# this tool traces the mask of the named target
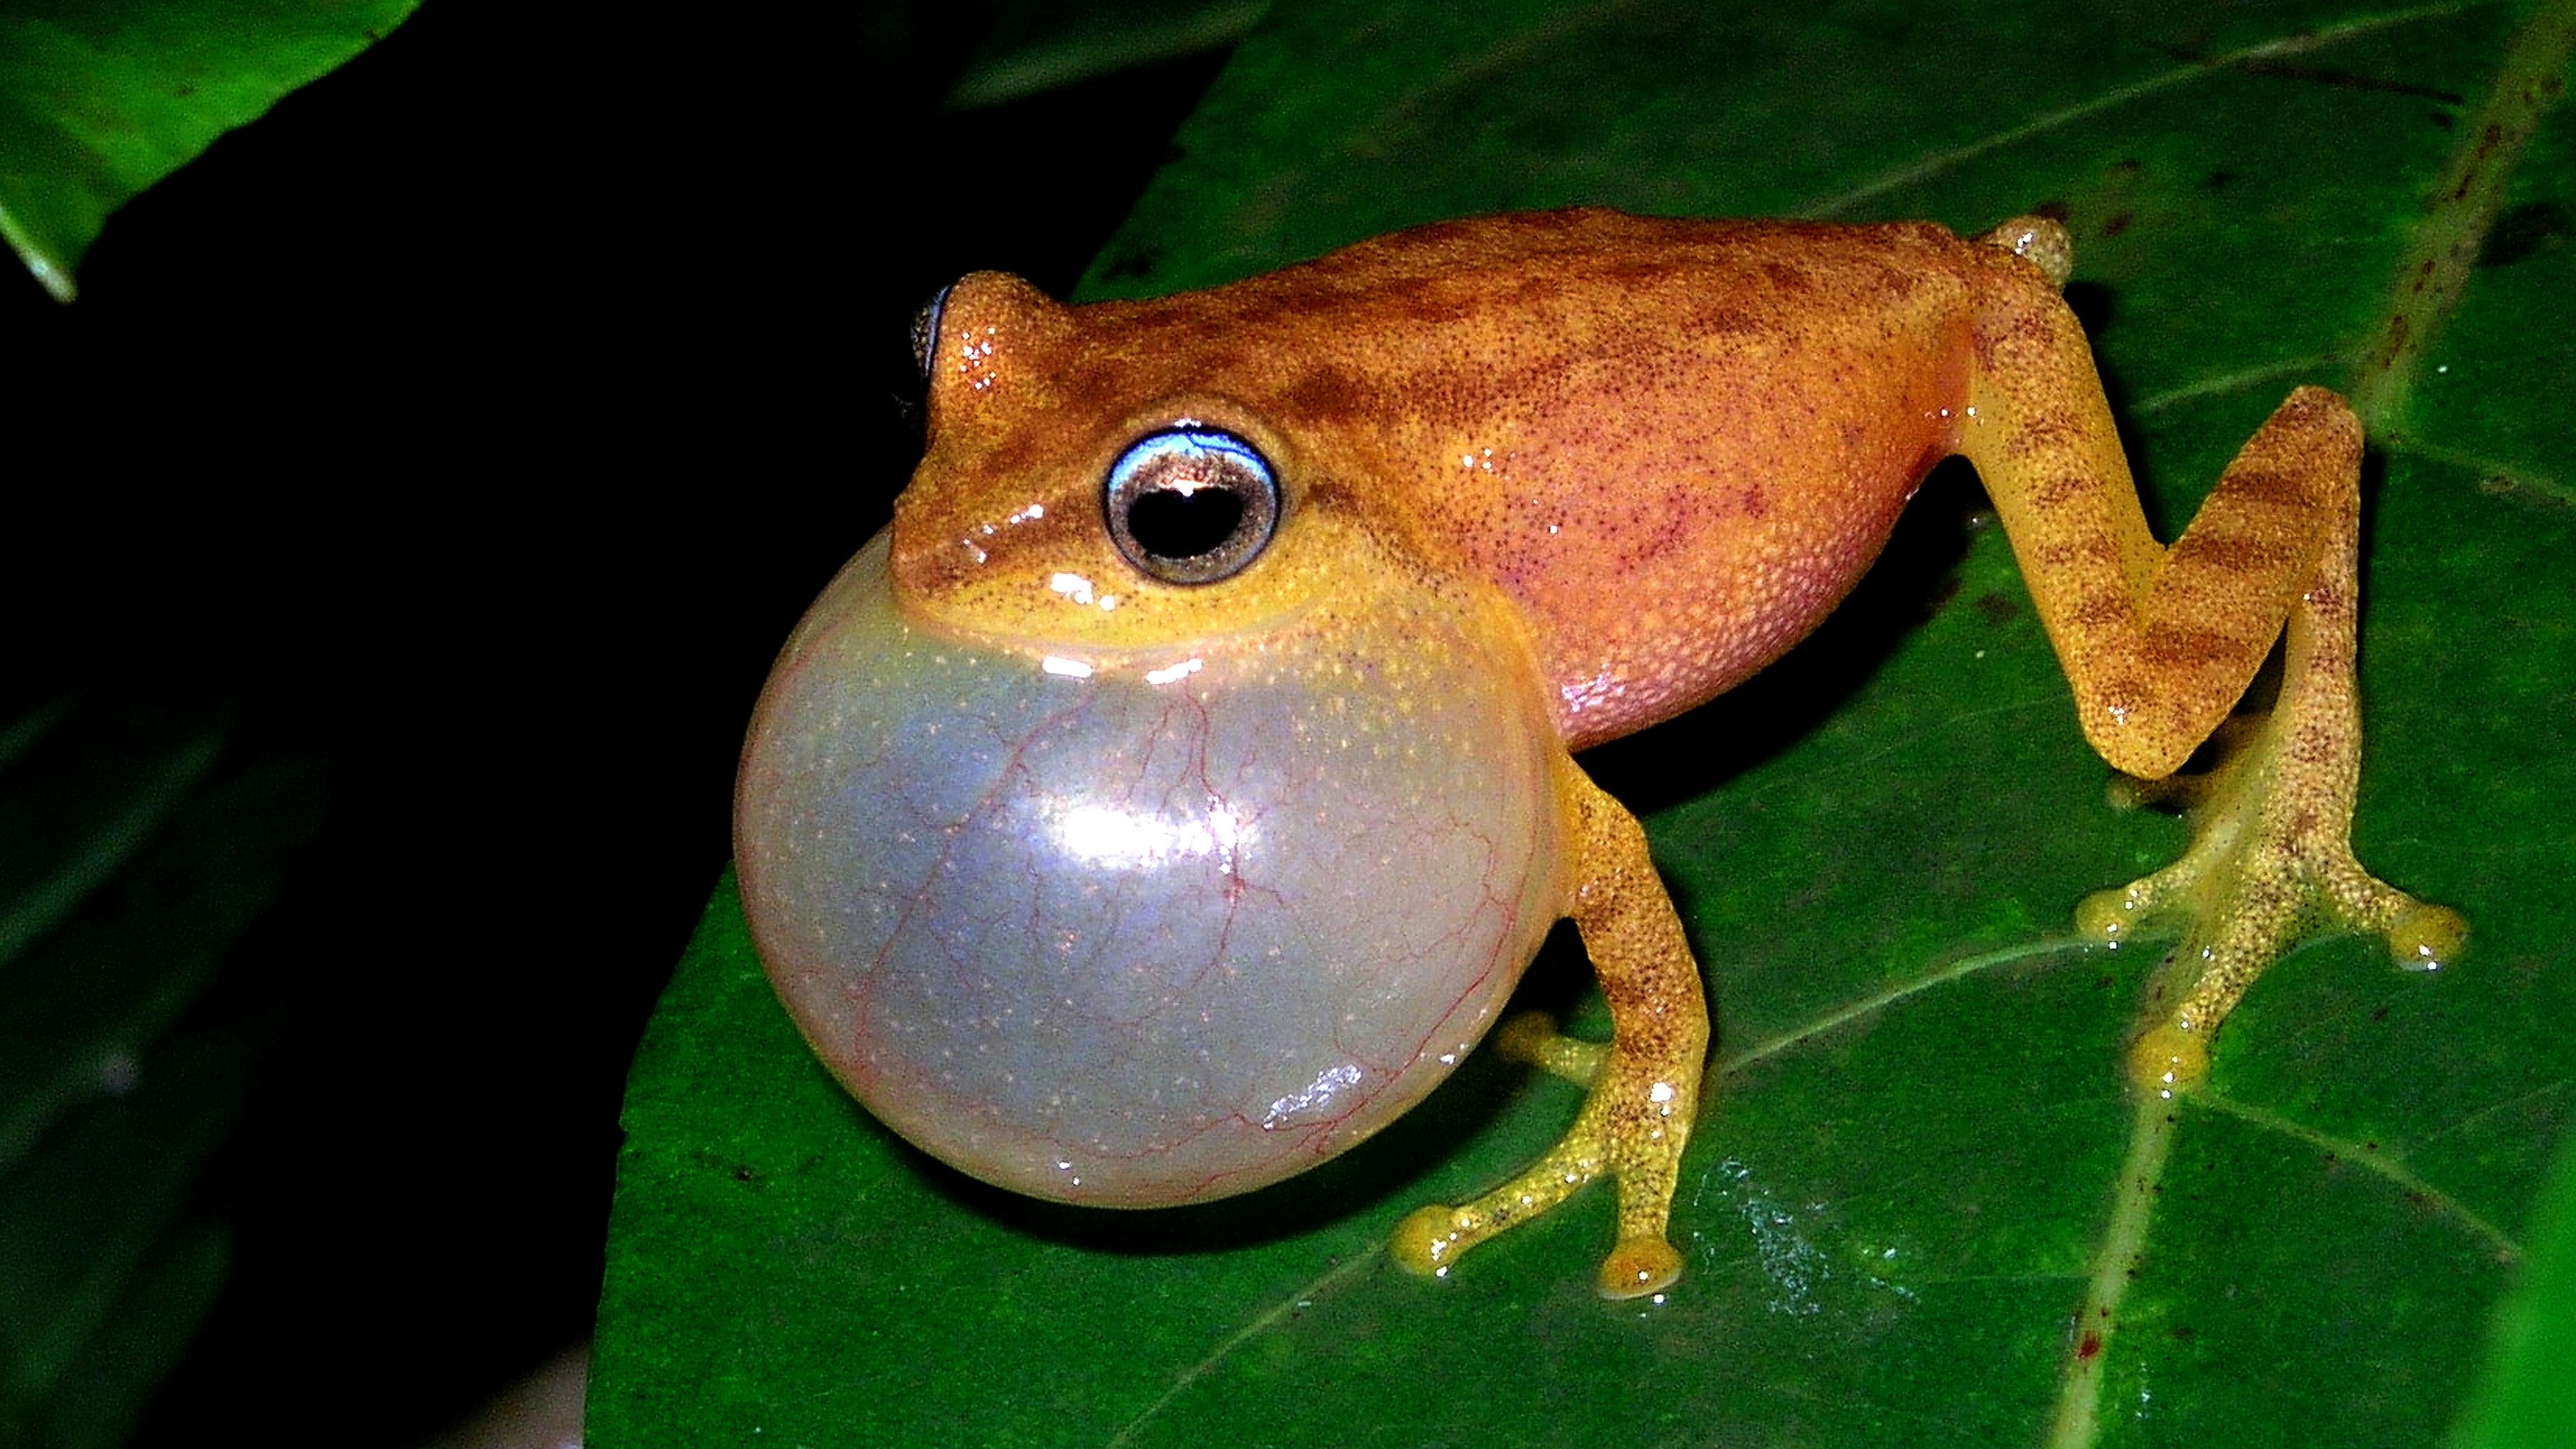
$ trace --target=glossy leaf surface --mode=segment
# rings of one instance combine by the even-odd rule
[[[113,209],[204,150],[219,134],[258,117],[284,95],[336,67],[400,23],[418,0],[95,0],[36,0],[0,10],[0,14],[0,233],[45,287],[67,301],[74,293],[74,269]]]
[[[994,104],[1230,44],[1251,28],[1267,8],[1267,0],[1095,0],[1075,6],[1036,0],[1015,0],[990,7],[970,52],[945,101],[957,108]]]
[[[1870,580],[1820,636],[1754,683],[1694,715],[1584,757],[1644,817],[1706,968],[1720,1022],[1716,1104],[1693,1145],[1675,1220],[1689,1275],[1665,1303],[1604,1306],[1588,1282],[1611,1228],[1602,1192],[1479,1251],[1439,1285],[1398,1274],[1379,1245],[1410,1207],[1483,1188],[1543,1150],[1574,1114],[1575,1091],[1478,1058],[1389,1134],[1324,1170],[1239,1202],[1147,1215],[1091,1214],[1008,1198],[930,1164],[863,1117],[804,1053],[764,984],[725,883],[644,1045],[631,1086],[590,1429],[598,1445],[960,1443],[1086,1445],[2440,1443],[2464,1411],[2576,1098],[2576,979],[2566,964],[2576,546],[2576,362],[2564,345],[2576,283],[2576,126],[2540,85],[2525,152],[2482,141],[2499,72],[2562,77],[2571,6],[1992,6],[1937,18],[1893,3],[1781,7],[1719,23],[1694,6],[1282,6],[1244,45],[1091,280],[1091,295],[1155,293],[1240,276],[1410,222],[1585,201],[1667,213],[1934,218],[1966,231],[2039,207],[2064,214],[2078,246],[2074,287],[2160,522],[2169,530],[2291,384],[2324,381],[2372,401],[2364,649],[2371,738],[2357,845],[2380,874],[2469,914],[2477,936],[2455,971],[2403,976],[2373,942],[2320,941],[2278,964],[2230,1023],[2210,1089],[2175,1114],[2108,1342],[2076,1332],[2138,1127],[2116,1066],[2153,954],[2070,943],[2072,903],[2171,858],[2184,836],[2173,819],[2112,812],[2010,558],[1965,474],[1938,475]],[[1583,963],[1560,938],[1523,989],[1530,1005],[1581,1001]],[[2407,302],[2425,247],[2467,239],[2454,300]],[[2433,206],[2467,145],[2493,207]],[[2421,354],[2375,362],[2400,312]]]

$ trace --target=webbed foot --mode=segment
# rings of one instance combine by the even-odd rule
[[[2400,966],[2429,972],[2454,959],[2465,943],[2468,924],[2458,912],[2421,901],[2374,878],[2356,859],[2349,840],[2359,735],[2346,706],[2318,711],[2286,693],[2282,708],[2222,735],[2223,762],[2205,775],[2144,783],[2143,794],[2184,804],[2194,830],[2193,844],[2177,862],[2135,882],[2090,896],[2077,908],[2077,930],[2115,945],[2178,923],[2182,941],[2126,1062],[2130,1082],[2140,1091],[2168,1097],[2196,1086],[2208,1075],[2210,1040],[2246,991],[2272,961],[2309,935],[2338,930],[2378,934]]]
[[[1563,805],[1577,825],[1578,864],[1569,912],[1585,940],[1611,1012],[1615,1041],[1606,1045],[1564,1037],[1543,1014],[1525,1013],[1504,1021],[1494,1032],[1495,1050],[1588,1088],[1575,1123],[1544,1157],[1510,1181],[1462,1206],[1425,1206],[1404,1218],[1389,1243],[1390,1256],[1409,1272],[1441,1278],[1464,1252],[1564,1201],[1596,1177],[1616,1180],[1618,1239],[1595,1279],[1602,1297],[1620,1300],[1659,1293],[1680,1278],[1684,1260],[1665,1236],[1682,1151],[1694,1123],[1709,1027],[1697,969],[1635,819],[1567,761],[1560,778]]]

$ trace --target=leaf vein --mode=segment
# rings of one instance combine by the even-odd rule
[[[2421,362],[2464,294],[2487,235],[2503,207],[2509,183],[2535,130],[2565,92],[2562,74],[2576,46],[2576,0],[2554,0],[2535,9],[2509,42],[2486,101],[2461,129],[2461,140],[2402,256],[2372,340],[2357,368],[2352,390],[2355,409],[2373,435],[2397,435]]]
[[[2088,944],[2064,938],[2045,938],[1994,951],[1965,957],[1821,1015],[1801,1025],[1736,1052],[1721,1053],[1717,1070],[1728,1075],[1909,997],[1983,971]]]
[[[2410,439],[2392,439],[2384,448],[2391,455],[2409,456],[2463,468],[2480,474],[2483,480],[2495,480],[2505,491],[2535,493],[2561,505],[2576,504],[2576,490],[2564,478],[2522,463],[2509,462],[2474,450],[2450,448]]]
[[[2463,1132],[2495,1116],[2543,1099],[2564,1094],[2571,1084],[2570,1079],[2562,1077],[2496,1102],[2465,1115],[2438,1131],[2416,1140],[2414,1145],[2419,1149],[2428,1143],[2440,1141],[2457,1133]]]
[[[2346,1139],[2215,1092],[2196,1094],[2194,1101],[2263,1130],[2286,1136],[2379,1175],[2406,1195],[2454,1221],[2490,1246],[2498,1262],[2509,1266],[2521,1260],[2522,1246],[2484,1217],[2406,1168],[2394,1152]]]
[[[1187,1388],[1210,1373],[1241,1346],[1285,1320],[1330,1287],[1380,1259],[1372,1252],[1356,1252],[1248,1321],[1196,1363],[1176,1377],[1166,1390],[1108,1439],[1102,1449],[1118,1449],[1133,1442],[1139,1430],[1173,1402]]]
[[[1832,197],[1819,199],[1792,214],[1811,219],[1838,215],[1875,196],[1940,173],[1979,156],[2046,133],[2138,99],[2255,62],[2324,49],[2353,38],[2426,19],[2445,18],[2484,6],[2491,0],[2472,0],[2468,3],[2425,5],[2271,39],[2231,52],[2198,60],[2036,117],[2024,123],[1890,171]]]
[[[2339,357],[2328,354],[2279,360],[2209,376],[2171,388],[2132,402],[2128,411],[2134,415],[2145,415],[2203,397],[2252,387],[2284,378],[2312,374],[2341,361]]]

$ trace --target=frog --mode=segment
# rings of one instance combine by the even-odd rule
[[[1590,779],[1577,754],[1685,713],[1751,677],[1815,629],[1861,578],[1931,468],[1964,455],[1989,495],[2092,749],[2117,772],[2190,807],[2193,841],[2173,865],[2080,904],[2078,929],[2114,946],[2178,928],[2177,975],[2149,995],[2121,1069],[2134,1092],[2174,1096],[2206,1081],[2214,1035],[2253,982],[2290,944],[2326,929],[2379,934],[2401,964],[2435,967],[2460,951],[2466,922],[2372,877],[2350,846],[2361,742],[2354,664],[2362,426],[2337,394],[2300,386],[2255,431],[2172,545],[2150,533],[2083,329],[2063,299],[2073,248],[2061,222],[2027,215],[1971,237],[1934,225],[1649,218],[1587,208],[1437,222],[1211,289],[1069,307],[1007,273],[971,273],[925,308],[912,338],[927,395],[924,455],[884,529],[834,578],[788,640],[758,704],[740,768],[735,825],[739,894],[765,971],[815,1054],[877,1119],[936,1159],[1016,1193],[1118,1209],[1205,1203],[1264,1188],[1357,1146],[1417,1103],[1481,1042],[1585,1088],[1574,1123],[1540,1161],[1478,1198],[1419,1207],[1392,1229],[1389,1256],[1425,1277],[1604,1177],[1615,1187],[1615,1239],[1593,1282],[1611,1300],[1664,1294],[1683,1274],[1670,1223],[1712,1042],[1703,974],[1637,818]],[[1610,1041],[1584,1041],[1505,1007],[1544,937],[1570,918],[1608,1006]],[[2283,662],[2268,714],[2237,709],[2276,646]]]

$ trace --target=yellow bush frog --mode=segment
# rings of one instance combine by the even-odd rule
[[[1598,1283],[1613,1298],[1659,1292],[1681,1273],[1665,1226],[1709,1042],[1699,974],[1634,818],[1583,775],[1572,752],[1674,716],[1745,679],[1810,631],[1862,573],[1932,464],[1966,455],[1995,501],[2094,748],[2120,771],[2165,778],[2214,732],[2287,626],[2280,701],[2207,784],[2195,844],[2179,864],[2083,908],[2103,934],[2170,907],[2187,914],[2197,978],[2140,1036],[2128,1068],[2140,1091],[2185,1090],[2205,1072],[2208,1039],[2255,975],[2319,915],[2426,962],[2456,947],[2463,925],[2366,875],[2347,844],[2360,745],[2352,678],[2359,424],[2334,394],[2301,388],[2257,432],[2173,547],[2149,536],[2081,329],[2057,295],[2071,261],[2062,228],[2026,218],[1969,241],[1935,227],[1652,220],[1580,209],[1431,225],[1208,292],[1068,309],[999,273],[968,276],[924,314],[915,342],[929,385],[929,448],[890,526],[835,579],[788,643],[759,707],[741,770],[736,835],[743,900],[768,973],[817,1054],[877,1116],[922,1148],[991,1183],[1063,1201],[1133,1207],[1201,1201],[1264,1186],[1355,1144],[1421,1098],[1484,1034],[1553,921],[1576,921],[1614,1020],[1606,1048],[1515,1025],[1504,1044],[1591,1087],[1565,1140],[1518,1179],[1463,1207],[1425,1207],[1399,1227],[1394,1256],[1425,1273],[1604,1174],[1617,1179],[1619,1238]]]

